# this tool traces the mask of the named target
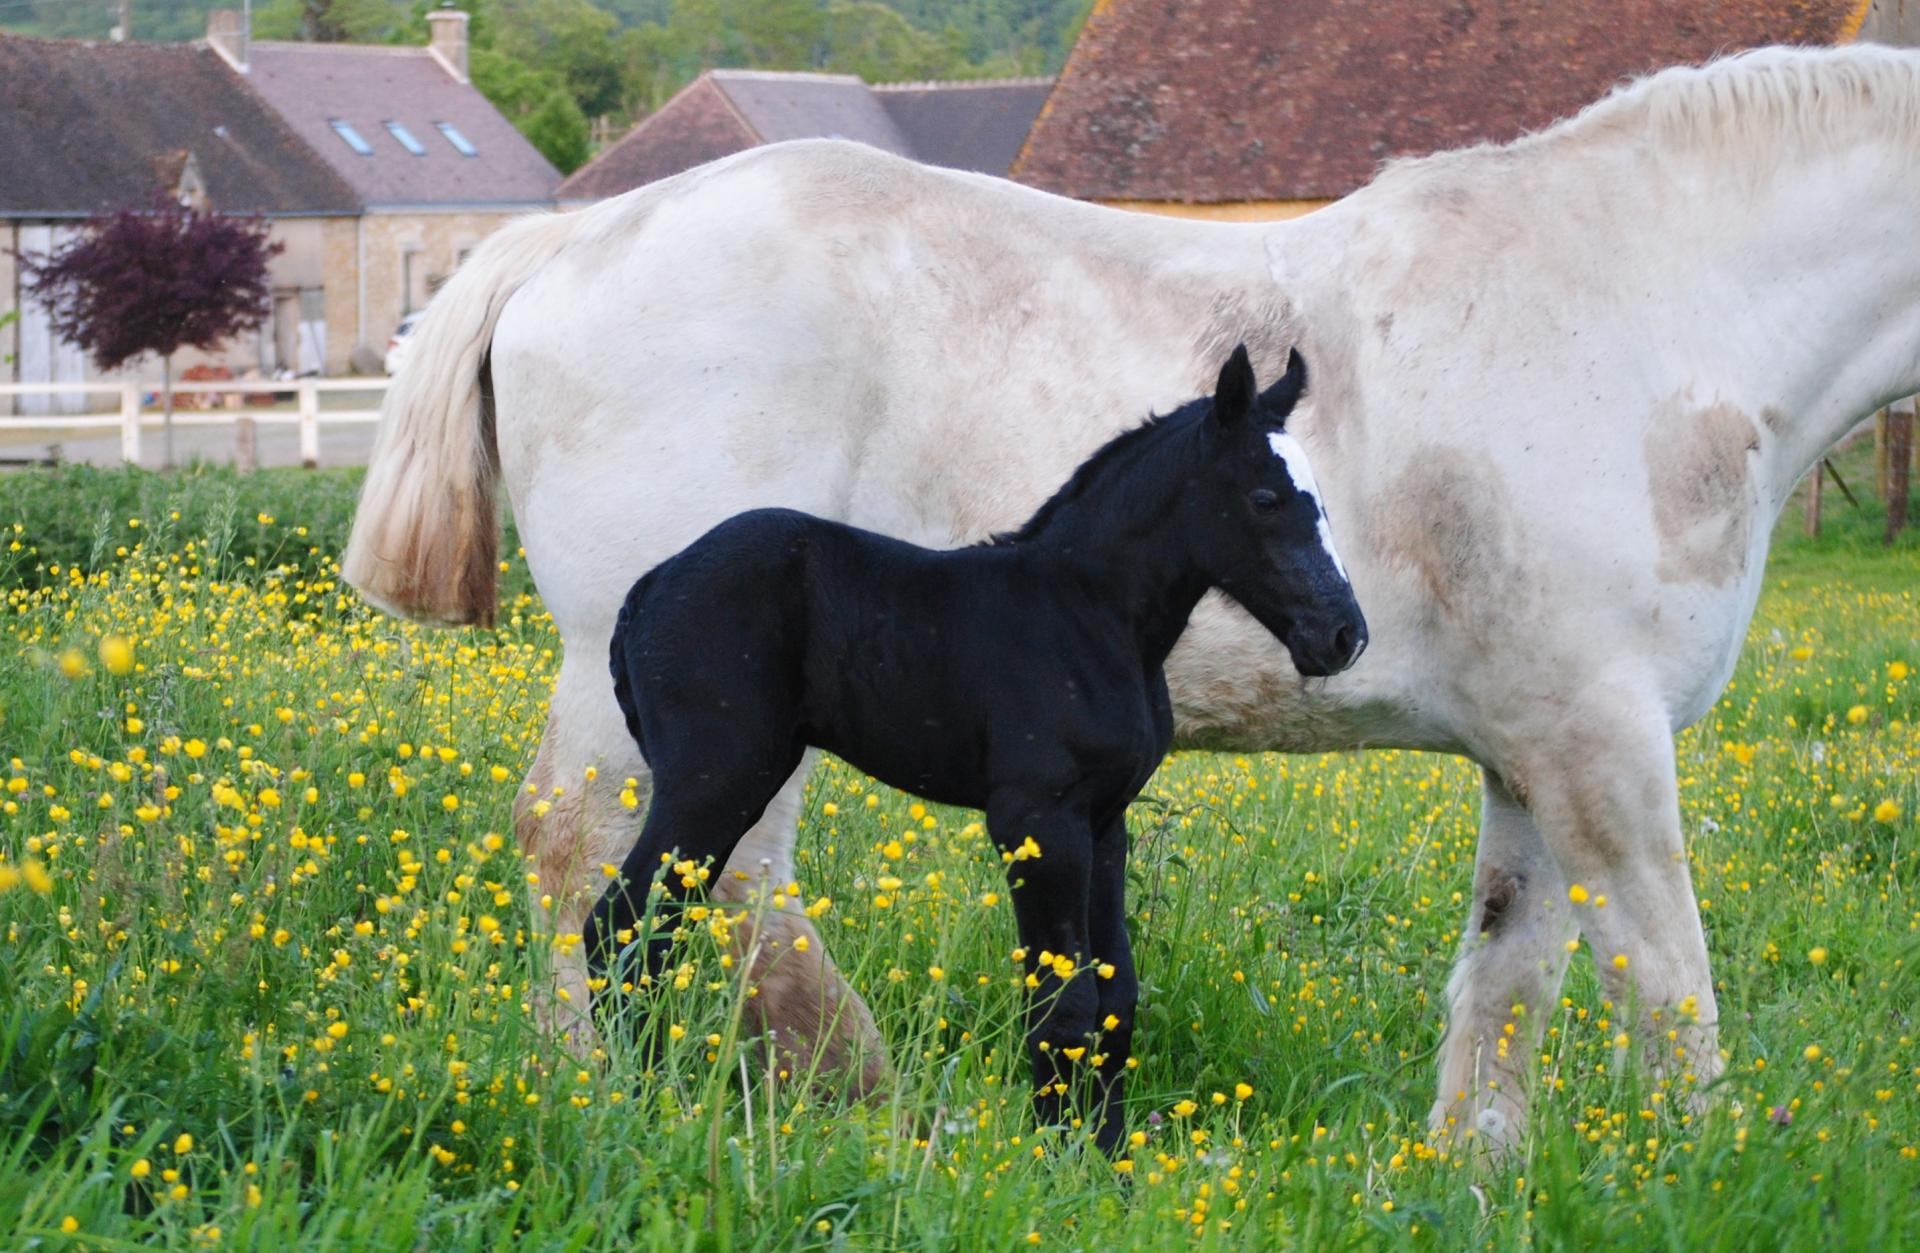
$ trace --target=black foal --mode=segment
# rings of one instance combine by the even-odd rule
[[[610,652],[617,699],[653,775],[652,801],[641,835],[587,926],[585,951],[604,970],[615,937],[636,927],[666,855],[722,865],[812,745],[833,753],[895,787],[938,802],[984,810],[991,837],[1005,851],[1033,838],[1042,854],[1010,865],[1011,893],[1029,970],[1037,979],[1026,1034],[1042,1123],[1061,1122],[1079,1074],[1097,1078],[1096,1143],[1111,1150],[1122,1130],[1114,1113],[1130,1052],[1137,988],[1125,923],[1126,809],[1167,753],[1174,730],[1163,664],[1204,592],[1218,586],[1282,641],[1302,675],[1328,676],[1352,664],[1366,643],[1366,625],[1332,545],[1304,452],[1282,429],[1305,384],[1305,363],[1294,353],[1285,376],[1260,396],[1244,346],[1223,367],[1215,393],[1119,436],[1095,453],[1020,530],[975,547],[937,552],[799,512],[766,508],[734,516],[636,582],[621,609]],[[657,922],[645,945],[650,970],[663,962],[671,926]],[[659,889],[664,913],[683,891],[676,875]]]

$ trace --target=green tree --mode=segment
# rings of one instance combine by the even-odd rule
[[[473,84],[558,168],[567,173],[585,162],[590,127],[559,75],[534,68],[524,62],[491,49],[473,49],[470,54],[470,74]]]
[[[875,0],[856,0],[850,3],[836,3],[826,10],[820,68],[857,75],[870,83],[931,79],[966,73],[967,68],[956,40],[943,38],[915,27],[894,9]]]
[[[536,69],[559,75],[580,111],[591,117],[618,111],[622,96],[621,64],[616,49],[617,22],[613,15],[586,0],[497,0],[491,15],[491,48]]]
[[[555,90],[564,90],[565,85],[557,75],[534,68],[524,62],[489,48],[470,49],[469,68],[471,81],[501,112],[518,125]]]
[[[252,31],[255,38],[314,42],[379,43],[393,38],[402,26],[402,12],[394,0],[272,0],[254,11]],[[136,7],[135,24],[138,31],[139,13]]]
[[[639,117],[658,109],[689,81],[691,60],[677,32],[664,24],[644,23],[622,32],[616,44],[623,86],[623,111],[630,116]]]
[[[520,129],[561,173],[570,173],[586,161],[589,147],[589,125],[578,105],[566,91],[556,89],[529,114]]]

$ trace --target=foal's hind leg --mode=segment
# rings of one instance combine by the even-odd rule
[[[1440,1054],[1438,1095],[1429,1119],[1434,1128],[1459,1140],[1470,1134],[1479,1142],[1500,1151],[1516,1140],[1525,1127],[1526,1082],[1541,1029],[1550,1013],[1567,965],[1566,942],[1576,934],[1559,868],[1548,854],[1533,820],[1493,773],[1484,774],[1483,806],[1472,903],[1463,947],[1448,985],[1448,1023]]]
[[[736,719],[729,724],[704,712],[683,718],[668,734],[647,733],[654,771],[653,796],[641,833],[619,867],[619,878],[589,915],[583,941],[590,963],[605,963],[633,938],[628,933],[640,927],[658,878],[660,903],[651,934],[642,938],[646,972],[658,971],[665,959],[678,902],[723,869],[746,832],[757,823],[797,769],[805,749],[772,710],[766,720]],[[663,863],[692,862],[691,872],[674,870],[661,874]]]

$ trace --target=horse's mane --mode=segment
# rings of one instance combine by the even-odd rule
[[[1920,134],[1920,54],[1876,45],[1851,45],[1837,48],[1765,47],[1722,57],[1704,65],[1671,67],[1624,83],[1577,114],[1505,144],[1487,143],[1428,156],[1387,162],[1381,179],[1397,181],[1545,149],[1586,144],[1629,132],[1650,135],[1675,152],[1714,157],[1751,169],[1787,141],[1804,151],[1830,151],[1838,140],[1874,136],[1914,145]]]
[[[1015,530],[993,534],[976,545],[982,547],[1003,546],[1031,540],[1066,506],[1084,496],[1094,482],[1156,441],[1155,437],[1189,425],[1207,414],[1212,398],[1202,396],[1164,415],[1150,415],[1144,422],[1113,437],[1082,462],[1063,486],[1047,499],[1025,523]]]

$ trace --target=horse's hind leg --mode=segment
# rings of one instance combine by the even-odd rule
[[[1473,898],[1462,951],[1448,985],[1448,1024],[1440,1055],[1438,1095],[1429,1120],[1436,1130],[1504,1150],[1524,1129],[1527,1079],[1537,1040],[1557,994],[1567,963],[1566,942],[1576,934],[1560,873],[1531,818],[1493,773],[1486,771]]]
[[[580,942],[588,911],[607,886],[600,867],[619,862],[634,840],[650,786],[650,773],[627,731],[611,692],[604,664],[584,650],[571,650],[556,681],[539,751],[514,801],[514,829],[520,849],[531,859],[535,876],[529,888],[537,930],[551,942],[551,987],[534,997],[543,1024],[564,1036],[570,1049],[584,1057],[598,1041],[589,1014],[588,970]],[[631,809],[622,798],[628,777],[636,782]]]
[[[792,849],[805,786],[817,755],[811,751],[735,849],[724,872],[711,887],[715,899],[740,907],[747,919],[731,931],[736,960],[751,961],[750,982],[756,993],[747,1003],[750,1024],[774,1047],[782,1077],[810,1079],[826,1085],[845,1084],[850,1095],[863,1099],[882,1091],[890,1077],[885,1047],[868,1009],[828,958],[799,898],[784,891],[794,880]]]

